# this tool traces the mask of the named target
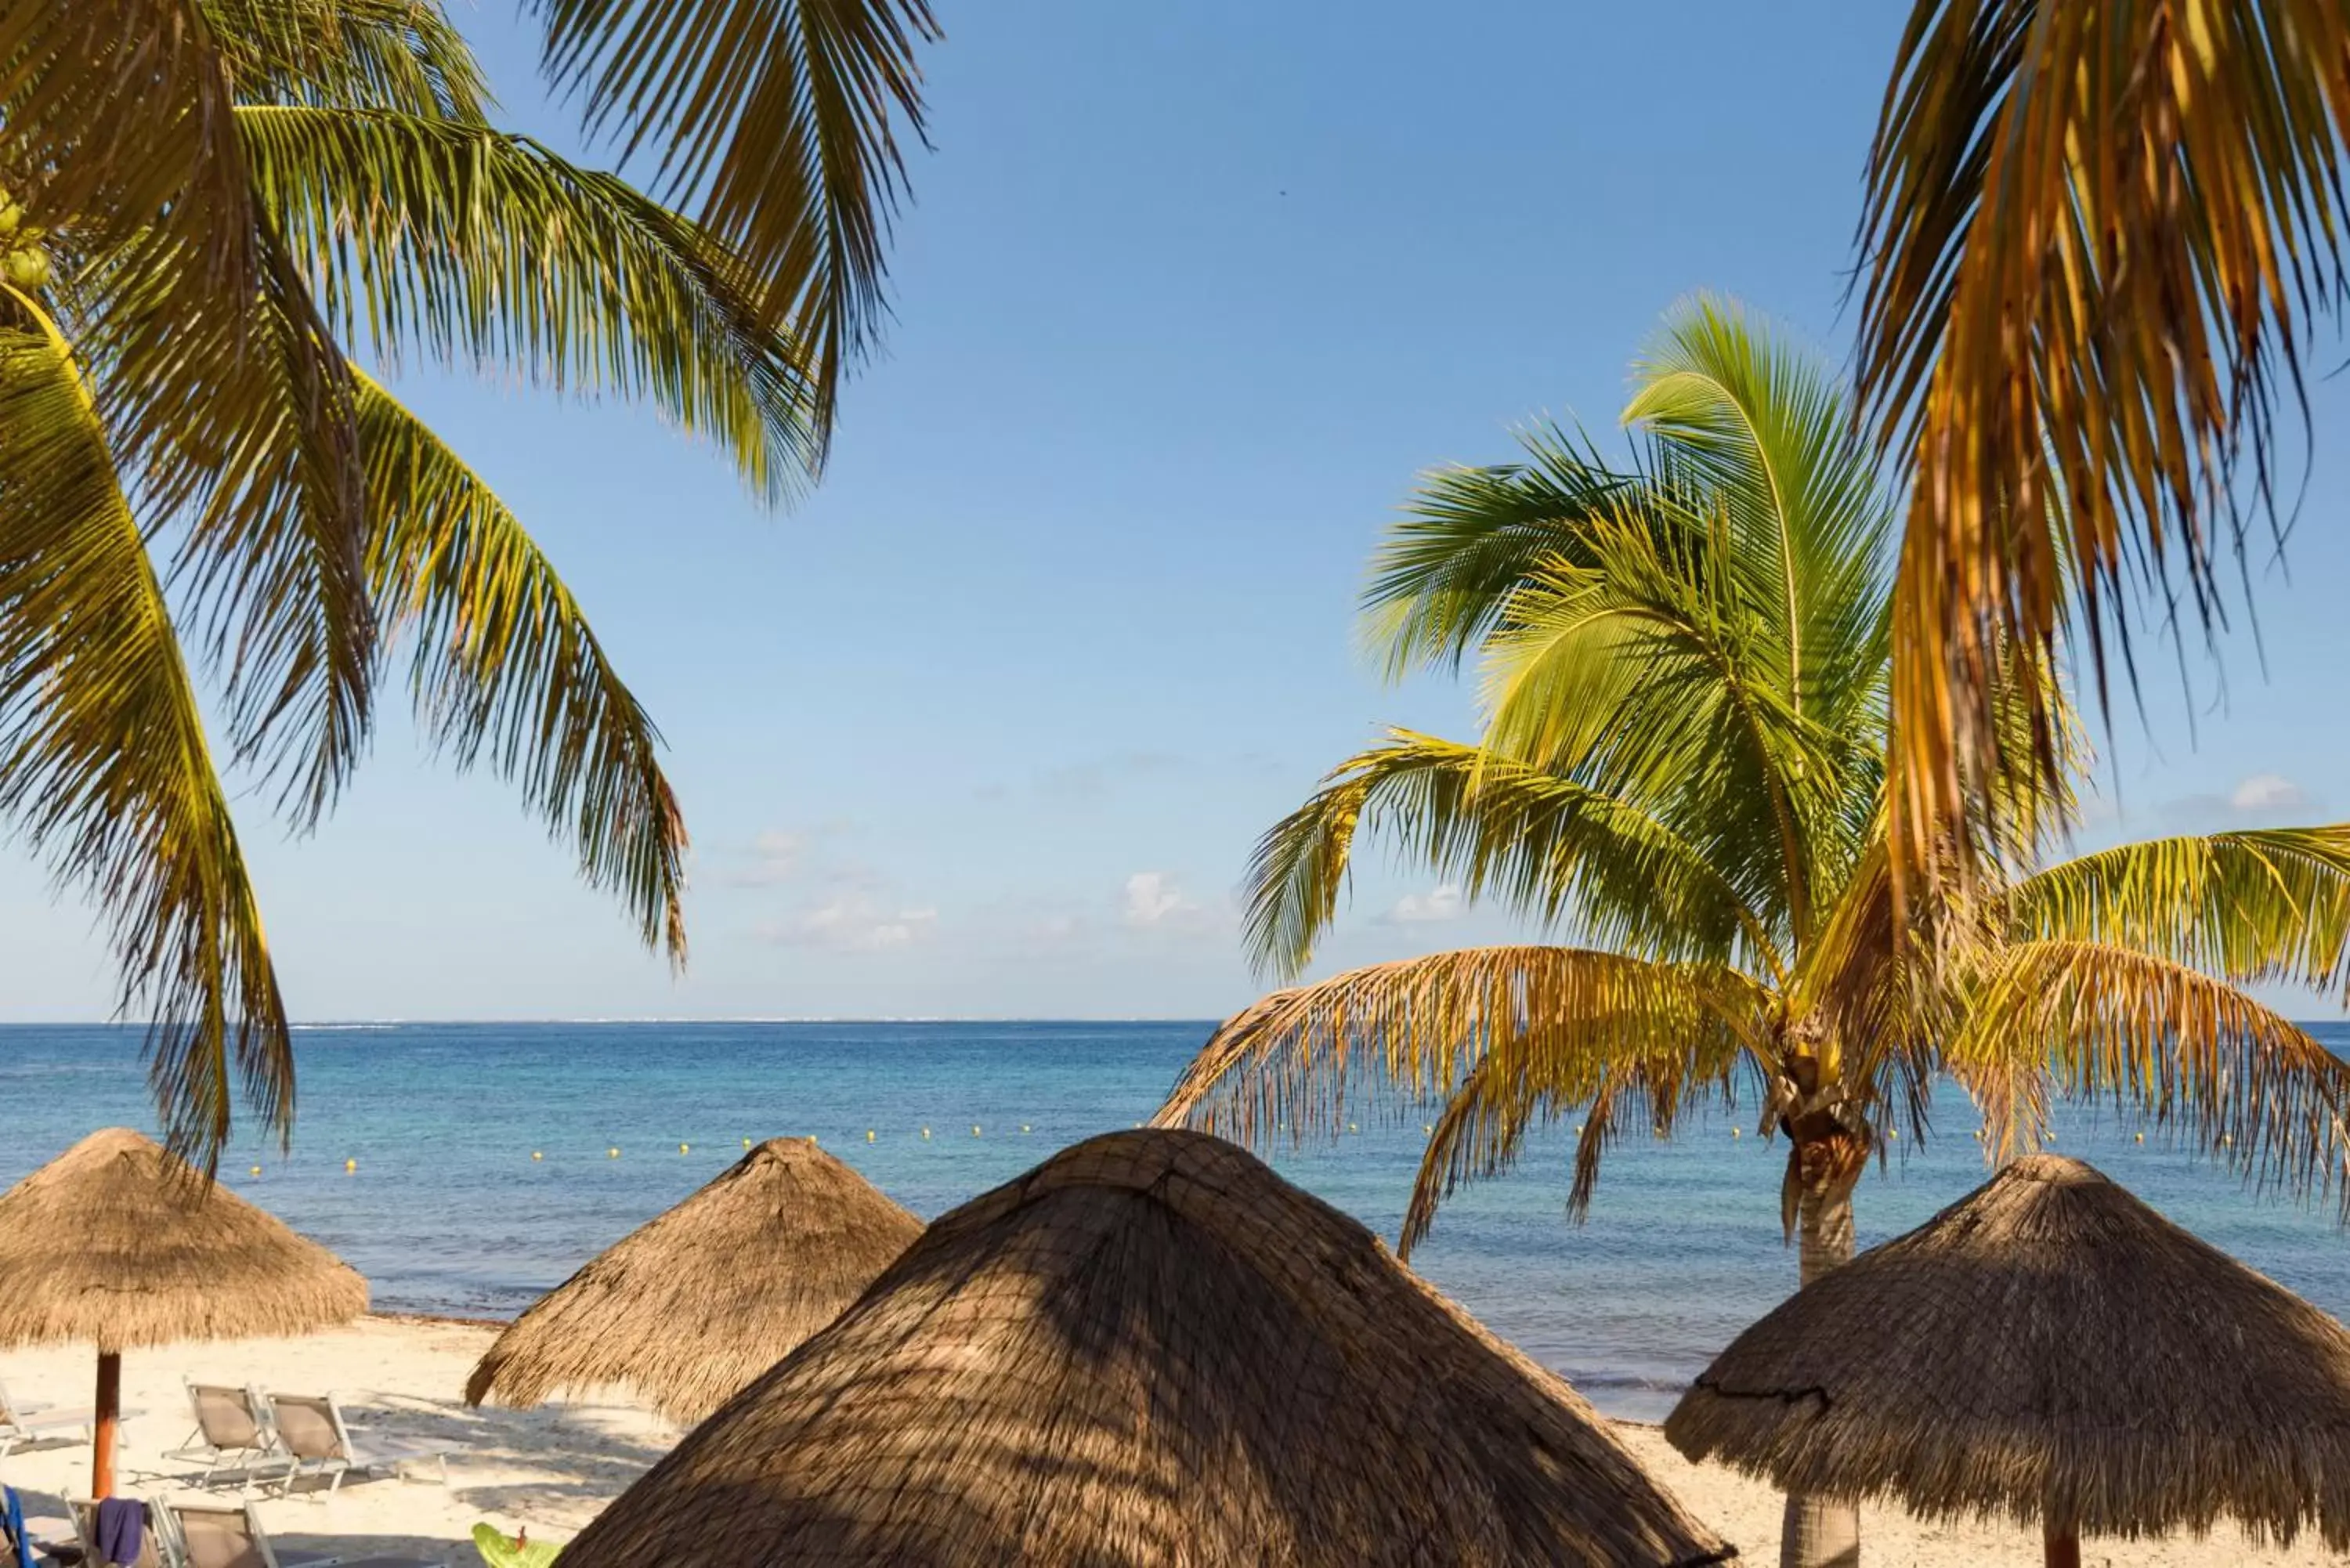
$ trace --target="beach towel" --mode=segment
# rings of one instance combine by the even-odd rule
[[[145,1520],[145,1505],[135,1499],[109,1498],[97,1501],[95,1550],[102,1562],[122,1568],[135,1568],[140,1554]]]
[[[26,1532],[20,1497],[14,1488],[0,1487],[0,1501],[4,1501],[4,1506],[0,1506],[0,1526],[4,1528],[11,1560],[7,1568],[36,1568],[33,1548]]]

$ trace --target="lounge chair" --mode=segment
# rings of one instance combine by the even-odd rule
[[[170,1522],[166,1532],[171,1561],[166,1568],[446,1568],[446,1558],[425,1559],[384,1555],[354,1558],[277,1550],[270,1541],[250,1502],[236,1504],[169,1504]]]
[[[181,1447],[167,1453],[164,1458],[203,1461],[206,1469],[192,1480],[194,1486],[206,1487],[224,1470],[234,1470],[247,1484],[263,1470],[291,1467],[294,1462],[276,1436],[268,1406],[256,1387],[199,1384],[183,1379],[196,1427]]]
[[[60,1409],[40,1403],[19,1403],[12,1401],[4,1385],[0,1385],[0,1457],[6,1457],[18,1444],[78,1433],[85,1442],[93,1437],[95,1416],[90,1408]]]
[[[452,1445],[399,1439],[364,1430],[352,1431],[333,1396],[293,1396],[273,1393],[268,1396],[273,1427],[295,1466],[288,1472],[285,1487],[289,1492],[296,1480],[306,1474],[328,1478],[328,1495],[334,1495],[345,1476],[352,1472],[404,1474],[405,1467],[429,1460],[438,1461],[440,1481],[447,1482],[447,1456]]]
[[[163,1511],[151,1502],[146,1504],[147,1527],[142,1532],[137,1568],[175,1568],[175,1562],[168,1537],[169,1524]],[[86,1568],[101,1568],[105,1562],[98,1553],[96,1521],[97,1503],[94,1500],[74,1499],[68,1502]]]

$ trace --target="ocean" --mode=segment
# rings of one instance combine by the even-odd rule
[[[919,1215],[931,1217],[1021,1172],[1076,1138],[1147,1119],[1209,1029],[1207,1023],[1010,1023],[367,1024],[303,1028],[298,1036],[299,1116],[292,1154],[244,1136],[221,1168],[234,1189],[333,1249],[369,1277],[379,1310],[509,1317],[626,1231],[696,1189],[740,1156],[745,1138],[812,1135]],[[1588,1223],[1567,1221],[1568,1129],[1536,1140],[1517,1172],[1454,1198],[1414,1265],[1498,1334],[1565,1375],[1609,1414],[1656,1419],[1722,1344],[1794,1288],[1796,1260],[1781,1241],[1777,1199],[1785,1147],[1755,1137],[1751,1107],[1695,1126],[1669,1144],[1628,1139],[1611,1153]],[[2337,1315],[2350,1315],[2350,1243],[2327,1212],[2248,1192],[2235,1178],[2104,1113],[2065,1106],[2056,1116],[2057,1147],[2096,1164],[2168,1215]],[[100,1126],[152,1127],[136,1028],[0,1027],[0,1182],[12,1182]],[[1394,1240],[1430,1118],[1417,1115],[1273,1158],[1285,1175]],[[1946,1087],[1925,1147],[1903,1140],[1856,1199],[1863,1246],[1917,1224],[1984,1179],[1967,1103]],[[2350,1047],[2350,1025],[2313,1025],[2337,1052]]]

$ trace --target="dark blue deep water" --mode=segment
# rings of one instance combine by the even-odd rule
[[[759,1023],[371,1024],[302,1031],[298,1126],[292,1156],[248,1138],[222,1167],[237,1189],[338,1251],[369,1278],[380,1309],[508,1316],[618,1237],[723,1169],[752,1137],[812,1134],[919,1214],[930,1217],[1023,1170],[1074,1139],[1148,1117],[1209,1028],[1205,1023]],[[1627,1143],[1612,1154],[1589,1224],[1565,1222],[1566,1139],[1543,1141],[1515,1174],[1455,1199],[1416,1264],[1493,1330],[1572,1377],[1603,1409],[1652,1417],[1730,1336],[1794,1288],[1794,1259],[1780,1243],[1777,1196],[1784,1147],[1753,1137],[1751,1111],[1694,1129],[1672,1144]],[[2338,1315],[2350,1315],[2350,1242],[2327,1214],[2248,1194],[2234,1179],[2105,1116],[2060,1111],[2058,1147],[2095,1162],[2166,1213]],[[28,1026],[0,1029],[0,1181],[14,1181],[96,1127],[152,1125],[135,1030]],[[1274,1160],[1285,1174],[1393,1239],[1424,1137],[1419,1116]],[[1946,1090],[1928,1147],[1903,1151],[1858,1194],[1864,1246],[1918,1223],[1984,1177],[1965,1101]],[[2337,1051],[2350,1045],[2350,1028],[2317,1025]]]

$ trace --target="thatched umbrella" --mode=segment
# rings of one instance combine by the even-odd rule
[[[2157,1535],[2183,1526],[2200,1534],[2223,1514],[2284,1542],[2313,1523],[2335,1550],[2350,1545],[2350,1333],[2334,1319],[2170,1222],[2085,1164],[2044,1154],[2020,1160],[1918,1229],[1875,1249],[1809,1286],[1743,1332],[1705,1372],[1667,1420],[1666,1436],[1690,1459],[1720,1458],[1800,1494],[1889,1498],[1925,1516],[2005,1514],[2043,1525],[2049,1563],[2077,1563],[2080,1534]]]
[[[1241,1148],[1197,1133],[1152,1130],[1097,1137],[936,1221],[850,1310],[691,1433],[564,1550],[564,1568],[691,1562],[699,1568],[769,1568],[788,1564],[1679,1564],[1720,1562],[1734,1554],[1648,1476],[1567,1385],[1498,1341],[1400,1266],[1363,1226],[1289,1185]]]
[[[299,1334],[353,1319],[367,1310],[368,1290],[364,1279],[326,1249],[218,1185],[207,1182],[174,1156],[133,1130],[115,1127],[92,1134],[0,1196],[0,1349],[43,1342],[95,1342],[98,1351],[93,1496],[110,1496],[123,1350],[190,1341]]]
[[[762,1144],[692,1195],[627,1235],[530,1307],[494,1341],[466,1383],[466,1403],[536,1404],[562,1391],[622,1384],[637,1390],[658,1410],[686,1426],[702,1418],[838,1314],[921,1232],[921,1222],[810,1139],[775,1139]]]

